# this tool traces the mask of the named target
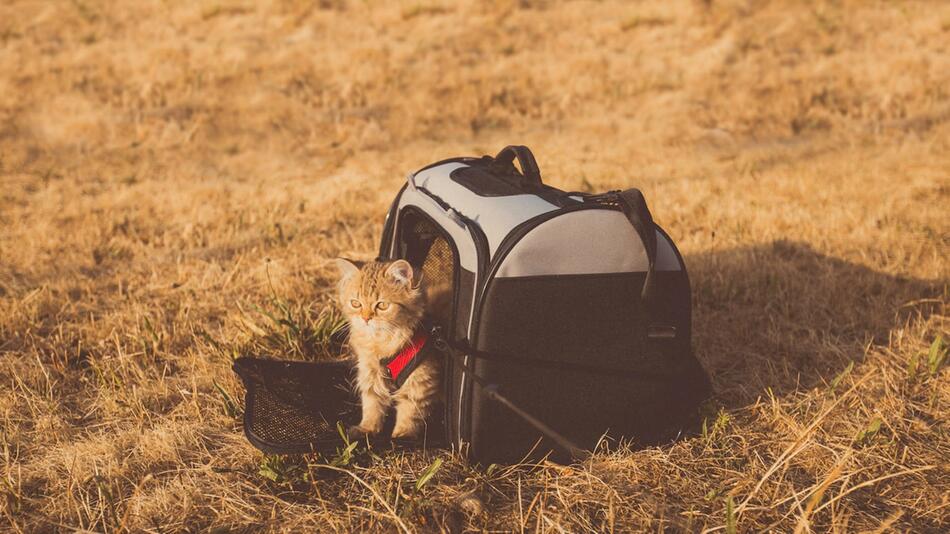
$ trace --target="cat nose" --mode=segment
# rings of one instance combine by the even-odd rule
[[[363,312],[365,313],[361,313],[361,317],[362,317],[364,321],[368,323],[372,316],[371,314],[367,313]]]

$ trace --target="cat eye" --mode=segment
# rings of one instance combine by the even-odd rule
[[[385,301],[381,301],[376,304],[376,309],[380,311],[384,311],[388,309],[390,307],[390,303]]]
[[[359,308],[361,307],[361,303],[357,300],[353,299],[349,303],[351,307],[355,308]]]

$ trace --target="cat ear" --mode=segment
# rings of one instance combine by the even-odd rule
[[[398,283],[413,287],[414,276],[413,267],[406,261],[401,259],[393,262],[386,270],[386,275],[398,282]]]
[[[337,258],[332,261],[339,271],[342,280],[348,279],[359,271],[359,266],[352,261],[345,258]]]

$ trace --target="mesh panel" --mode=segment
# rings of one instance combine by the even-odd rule
[[[247,388],[244,422],[246,436],[259,449],[272,453],[328,452],[333,450],[342,443],[336,428],[337,422],[348,425],[358,422],[359,416],[358,402],[349,385],[351,363],[342,361],[324,362],[288,362],[273,360],[242,358],[235,362],[234,367]]]
[[[267,388],[262,387],[255,390],[253,401],[249,403],[249,417],[251,421],[250,429],[260,440],[270,443],[288,445],[299,443],[307,444],[313,439],[331,431],[335,430],[327,420],[319,412],[314,414],[300,410],[293,406],[282,402],[280,398],[270,392]]]
[[[417,218],[409,225],[409,231],[403,235],[402,249],[407,260],[415,266],[421,266],[429,301],[428,311],[430,319],[447,328],[451,325],[453,286],[455,278],[455,257],[451,246],[441,231],[435,228],[428,220]]]
[[[423,265],[423,271],[425,279],[430,285],[441,287],[451,285],[453,281],[454,267],[454,260],[452,250],[444,238],[437,237],[431,247]]]

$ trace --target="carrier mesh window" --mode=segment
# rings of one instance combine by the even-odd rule
[[[414,266],[421,269],[427,292],[429,316],[433,321],[447,329],[452,327],[452,307],[455,285],[455,255],[454,250],[442,231],[433,225],[431,221],[418,214],[410,212],[404,214],[401,247],[401,255]]]

